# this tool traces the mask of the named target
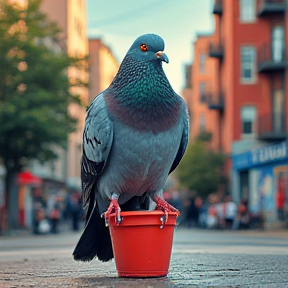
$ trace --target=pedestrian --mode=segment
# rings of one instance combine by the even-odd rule
[[[51,230],[51,234],[52,232],[53,234],[58,233],[58,225],[60,217],[60,210],[58,204],[55,204],[53,209],[50,213]]]
[[[234,222],[232,226],[232,229],[245,229],[249,228],[250,222],[250,215],[248,209],[248,202],[246,199],[242,199],[238,207],[237,215]]]
[[[189,206],[187,212],[186,218],[186,222],[189,228],[192,227],[198,226],[199,216],[199,209],[196,205],[195,200],[196,198],[194,196],[190,196],[189,199]]]
[[[71,214],[70,214],[72,217],[72,230],[74,231],[78,231],[80,227],[79,228],[79,223],[82,210],[83,212],[81,201],[81,194],[77,192],[73,192],[73,193],[69,195],[68,200],[68,209]]]
[[[208,222],[206,224],[207,228],[216,228],[217,226],[217,213],[215,207],[215,205],[213,204],[211,204],[208,209],[208,213],[206,221]]]
[[[278,190],[276,194],[275,200],[276,203],[278,220],[280,221],[284,221],[284,216],[285,198],[285,181],[284,177],[279,177],[278,182]]]
[[[231,196],[227,195],[225,198],[225,228],[227,229],[231,229],[234,221],[237,215],[237,204],[232,201]]]

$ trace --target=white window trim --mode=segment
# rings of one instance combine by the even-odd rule
[[[258,1],[254,0],[254,19],[252,20],[246,20],[241,18],[241,0],[239,0],[239,23],[244,24],[255,24],[257,21],[257,2]]]
[[[204,74],[206,74],[206,54],[204,53],[200,53],[199,56],[199,73],[203,75]],[[203,57],[204,63],[201,62],[201,58]],[[203,68],[203,72],[202,70],[201,68]],[[203,66],[201,65],[202,63],[203,65]]]
[[[240,47],[240,84],[248,85],[252,85],[257,83],[258,79],[257,74],[257,65],[256,60],[257,54],[255,46],[251,45],[244,45]],[[253,77],[249,79],[247,78],[243,78],[242,75],[242,55],[241,51],[243,47],[244,48],[247,47],[253,47],[254,49],[255,54],[254,63],[254,69],[252,69],[252,73]]]
[[[241,139],[251,139],[255,138],[257,134],[256,135],[257,127],[255,126],[257,123],[257,107],[254,105],[245,105],[240,108],[240,115],[241,133]],[[252,122],[252,129],[251,133],[244,133],[243,130],[243,119],[242,115],[243,115],[242,109],[248,108],[249,107],[253,107],[255,110],[255,114],[254,118]]]

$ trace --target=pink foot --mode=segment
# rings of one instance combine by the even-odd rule
[[[167,222],[168,218],[168,212],[175,212],[177,215],[178,216],[180,215],[180,211],[175,208],[167,202],[162,198],[158,196],[154,196],[154,200],[156,204],[156,210],[163,210],[161,211],[165,212],[166,219],[165,223]]]
[[[116,215],[116,221],[118,225],[122,222],[122,219],[120,215],[121,209],[118,203],[118,197],[117,199],[112,196],[112,198],[107,210],[100,216],[105,218],[105,223],[107,227],[108,225],[108,219],[111,214],[115,213]]]

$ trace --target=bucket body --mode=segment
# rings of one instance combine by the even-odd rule
[[[109,217],[109,227],[112,243],[116,267],[119,277],[161,277],[167,275],[170,261],[172,246],[174,230],[176,223],[177,214],[169,211],[167,223],[163,225],[163,220],[160,219],[166,214],[161,211],[130,211],[128,212],[121,212],[122,221],[118,226],[115,220],[115,214]]]

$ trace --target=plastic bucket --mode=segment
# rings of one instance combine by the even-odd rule
[[[115,220],[115,214],[112,214],[109,218],[109,226],[113,249],[116,267],[119,277],[162,277],[167,275],[170,261],[173,240],[174,228],[176,224],[177,214],[173,212],[169,212],[167,221],[163,226],[163,217],[165,213],[161,211],[131,211],[127,212],[121,212],[122,221],[118,226]]]

